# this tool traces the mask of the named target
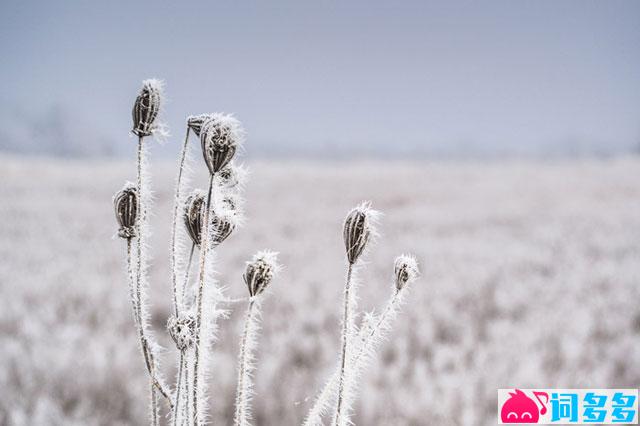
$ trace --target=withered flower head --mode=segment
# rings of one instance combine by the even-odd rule
[[[277,253],[266,250],[257,253],[251,260],[247,262],[246,270],[243,276],[243,278],[248,288],[250,296],[253,297],[260,295],[264,291],[280,268],[277,262]]]
[[[162,94],[162,81],[154,79],[144,80],[141,89],[135,101],[132,112],[133,126],[132,132],[137,136],[142,137],[151,135],[155,129],[154,123],[160,110]]]
[[[375,222],[379,213],[372,209],[369,202],[363,202],[358,206],[351,210],[347,216],[344,223],[343,232],[344,243],[346,249],[347,259],[350,264],[354,264],[362,254],[368,242],[375,233]]]
[[[402,290],[405,286],[415,280],[419,275],[419,270],[416,258],[412,255],[402,255],[397,257],[394,264],[395,286],[398,291]]]
[[[202,191],[196,190],[188,197],[185,203],[184,215],[184,222],[188,233],[193,243],[199,246],[201,244],[202,232],[202,226],[204,218],[204,211],[206,207],[205,203],[205,199]]]
[[[120,227],[118,234],[121,238],[129,239],[135,237],[135,227],[137,215],[137,193],[135,185],[129,182],[127,182],[122,189],[115,194],[113,198],[115,212],[116,218]]]
[[[167,329],[176,346],[180,351],[184,351],[193,345],[195,336],[195,319],[193,315],[189,314],[181,314],[177,317],[172,315],[169,319],[167,325]]]
[[[200,137],[204,160],[211,174],[219,172],[229,163],[242,143],[244,132],[239,121],[230,115],[215,113],[202,122],[200,133]]]

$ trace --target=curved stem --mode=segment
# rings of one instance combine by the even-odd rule
[[[198,395],[199,367],[201,354],[200,347],[200,338],[202,315],[202,308],[204,288],[206,274],[205,276],[206,259],[210,243],[209,228],[212,192],[214,175],[212,174],[210,178],[204,221],[201,240],[202,247],[200,252],[199,283],[197,298],[196,329],[195,343],[193,389],[192,389],[194,417],[194,425],[198,425]]]
[[[352,327],[351,323],[352,321],[350,309],[351,301],[350,291],[351,285],[351,280],[353,268],[353,264],[349,262],[344,294],[344,305],[342,335],[341,362],[339,382],[337,406],[336,411],[334,424],[339,425],[341,421],[345,384],[345,377],[347,357],[347,351]]]
[[[380,331],[382,325],[385,321],[388,315],[393,311],[394,307],[399,295],[400,291],[396,289],[392,297],[389,301],[383,312],[380,316],[375,326],[371,330],[369,334],[362,340],[360,349],[359,349],[358,353],[354,359],[354,365],[357,365],[358,361],[362,357],[366,350],[376,333]]]
[[[174,312],[177,318],[179,311],[178,296],[177,269],[177,226],[179,209],[180,205],[181,187],[182,179],[188,146],[188,141],[190,129],[188,125],[182,149],[181,154],[175,192],[174,203],[172,227],[171,244],[171,267],[173,291]]]

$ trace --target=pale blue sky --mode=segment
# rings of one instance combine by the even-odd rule
[[[127,151],[131,104],[142,79],[155,76],[166,80],[168,98],[165,117],[175,138],[163,150],[169,154],[177,150],[176,140],[182,136],[185,115],[211,111],[233,112],[244,122],[249,134],[247,152],[254,155],[320,155],[324,156],[417,155],[439,153],[529,153],[591,151],[616,152],[640,146],[640,1],[514,1],[483,2],[288,1],[178,2],[3,1],[0,6],[0,148],[37,151],[44,146],[57,153]]]

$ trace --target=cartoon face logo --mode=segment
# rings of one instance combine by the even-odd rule
[[[535,401],[525,395],[525,393],[518,389],[515,389],[515,392],[509,392],[510,397],[503,405],[501,411],[501,419],[503,423],[537,423],[539,419],[540,414],[544,415],[547,411],[546,404],[548,401],[548,394],[544,392],[533,392],[535,397],[541,405],[540,411]],[[546,397],[544,404],[540,398],[542,396]]]

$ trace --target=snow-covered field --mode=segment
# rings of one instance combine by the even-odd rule
[[[544,162],[337,163],[263,162],[249,164],[253,172],[246,191],[247,224],[220,247],[218,269],[231,297],[244,296],[243,261],[260,248],[276,249],[285,268],[265,300],[254,406],[256,425],[299,425],[318,389],[337,363],[344,264],[341,224],[347,210],[364,198],[384,212],[381,237],[368,255],[369,265],[362,275],[360,308],[368,310],[381,306],[390,291],[392,261],[396,254],[413,251],[419,258],[423,273],[389,340],[364,378],[354,420],[359,425],[495,425],[497,389],[507,387],[640,387],[640,158],[615,159]],[[123,241],[114,237],[116,226],[110,196],[135,174],[133,163],[40,160],[0,157],[0,425],[45,425],[144,424],[147,401],[147,378],[137,345],[125,282]],[[163,329],[171,304],[167,263],[173,164],[153,165],[155,191],[152,280],[153,324],[166,349],[163,366],[173,365],[177,353]],[[228,424],[233,412],[236,359],[243,310],[239,306],[224,323],[213,361],[212,423]]]

